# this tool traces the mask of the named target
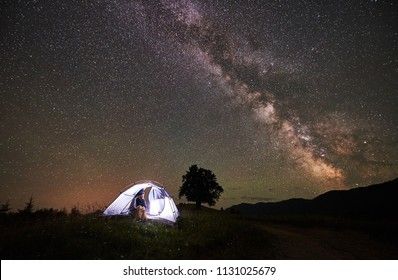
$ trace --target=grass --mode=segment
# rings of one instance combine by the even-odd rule
[[[139,224],[130,217],[102,217],[100,211],[82,215],[76,208],[70,212],[48,209],[31,212],[0,214],[0,259],[92,260],[153,259],[189,259],[278,259],[301,258],[305,259],[318,258],[351,258],[365,259],[396,258],[398,247],[398,225],[390,220],[370,220],[345,217],[332,217],[315,215],[268,215],[253,217],[233,214],[204,207],[198,211],[193,204],[179,205],[181,216],[173,227],[160,222],[152,221]],[[371,255],[363,248],[375,251]]]
[[[157,222],[137,223],[130,217],[103,217],[98,213],[84,214],[67,214],[61,211],[43,211],[39,213],[2,215],[0,222],[0,259],[104,259],[108,260],[131,259],[268,259],[272,258],[270,247],[272,236],[257,227],[251,222],[231,214],[206,208],[197,211],[192,205],[184,205],[180,207],[181,216],[174,227]]]

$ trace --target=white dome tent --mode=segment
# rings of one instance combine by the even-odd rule
[[[179,216],[179,212],[171,196],[166,191],[162,185],[153,181],[139,181],[127,186],[103,213],[104,216],[129,215],[131,210],[135,204],[135,197],[137,193],[148,188],[151,188],[146,198],[147,206],[146,212],[149,220],[163,220],[163,221],[175,223]]]

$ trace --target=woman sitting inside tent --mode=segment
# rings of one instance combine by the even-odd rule
[[[133,216],[139,221],[145,221],[147,220],[146,209],[147,207],[146,202],[144,196],[144,190],[142,190],[138,192],[135,198],[135,208],[133,212]]]

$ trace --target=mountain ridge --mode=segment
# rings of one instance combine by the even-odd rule
[[[336,216],[350,216],[372,218],[377,218],[381,217],[388,218],[395,216],[398,211],[398,178],[395,179],[382,183],[370,185],[365,187],[360,187],[347,190],[334,190],[326,192],[312,199],[294,198],[277,202],[260,202],[253,204],[247,203],[243,203],[229,207],[225,210],[234,213],[250,215],[285,214],[320,214]]]

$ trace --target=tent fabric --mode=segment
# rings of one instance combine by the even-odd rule
[[[166,191],[162,185],[153,181],[140,181],[130,185],[123,190],[120,194],[109,206],[103,213],[104,216],[125,215],[130,215],[131,211],[135,208],[135,198],[138,193],[147,189],[150,188],[147,200],[147,216],[149,220],[161,220],[175,223],[179,216],[179,212],[171,196]]]

